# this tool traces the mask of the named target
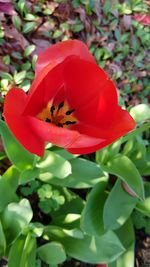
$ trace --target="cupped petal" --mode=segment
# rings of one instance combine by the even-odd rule
[[[82,42],[78,40],[65,40],[67,41],[60,42],[54,45],[52,45],[45,50],[39,55],[36,65],[36,70],[35,68],[36,75],[44,68],[48,65],[49,65],[49,70],[53,68],[64,60],[69,56],[74,55],[78,56],[83,59],[87,60],[94,63],[95,61],[94,57],[92,55],[89,51],[87,46]]]
[[[112,126],[108,125],[107,129],[104,129],[102,125],[95,127],[89,126],[91,125],[80,124],[72,126],[72,129],[77,131],[81,133],[82,134],[86,135],[86,134],[92,137],[101,138],[102,141],[95,145],[87,147],[82,147],[78,146],[75,142],[69,147],[67,149],[70,153],[77,154],[86,154],[91,153],[108,145],[115,141],[135,128],[136,125],[135,122],[128,112],[120,107],[118,107],[118,109],[111,125]]]
[[[46,107],[49,101],[55,97],[62,88],[64,85],[64,76],[63,71],[66,64],[70,61],[77,56],[70,56],[61,63],[56,66],[51,70],[49,71],[48,66],[44,68],[42,73],[36,77],[30,89],[26,105],[24,108],[24,115],[28,115],[35,116],[44,108]],[[78,56],[77,59],[79,59]]]
[[[66,97],[70,107],[75,109],[75,113],[74,113],[78,120],[88,124],[96,125],[100,122],[106,125],[112,121],[112,117],[118,105],[117,91],[112,81],[108,77],[104,71],[97,65],[87,61],[76,58],[72,58],[72,60],[67,62],[64,69],[64,76],[66,91]]]
[[[55,97],[55,96],[62,87],[63,85],[63,73],[62,73],[64,66],[65,62],[61,63],[63,64],[60,64],[54,68],[54,69],[49,72],[48,70],[47,74],[45,71],[44,77],[37,76],[34,81],[31,87],[32,93],[32,94],[29,93],[27,102],[25,107],[24,112],[25,115],[29,115],[36,116],[47,104],[51,99]]]
[[[76,130],[71,130],[66,128],[62,128],[50,123],[45,122],[40,120],[36,118],[30,117],[29,119],[32,125],[33,129],[33,130],[42,140],[50,142],[58,146],[66,148],[73,146],[82,147],[86,147],[99,144],[99,143],[103,141],[100,137],[92,137],[88,135],[83,133],[83,134],[80,133]]]
[[[44,155],[44,143],[38,135],[36,135],[32,128],[32,125],[29,120],[28,117],[22,116],[22,112],[27,100],[27,96],[23,90],[19,89],[11,89],[7,94],[5,98],[4,109],[3,115],[6,122],[11,131],[16,138],[27,150],[40,156]]]

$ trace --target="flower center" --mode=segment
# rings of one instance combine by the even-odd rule
[[[54,124],[59,127],[63,127],[68,128],[72,125],[77,123],[77,120],[73,114],[75,110],[73,109],[69,109],[69,107],[67,103],[63,101],[61,102],[57,105],[54,105],[51,100],[47,105],[36,117],[46,122]]]

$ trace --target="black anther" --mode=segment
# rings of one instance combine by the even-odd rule
[[[73,108],[72,110],[68,110],[66,113],[66,115],[68,115],[72,114],[75,110]]]
[[[68,125],[71,124],[76,124],[76,121],[66,121],[64,124]]]
[[[58,110],[60,110],[64,105],[64,101],[62,101],[58,106]]]
[[[50,123],[52,121],[48,118],[47,117],[45,121]]]
[[[50,111],[53,116],[54,109],[55,111],[55,106],[53,106],[55,105],[51,106]]]
[[[57,126],[59,127],[63,127],[63,124],[62,123],[58,123]]]

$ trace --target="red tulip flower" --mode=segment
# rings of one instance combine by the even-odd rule
[[[27,150],[40,156],[44,155],[44,150],[45,142],[50,142],[65,149],[74,154],[84,154],[93,152],[109,144],[130,131],[135,127],[135,122],[126,110],[123,110],[118,104],[117,92],[113,82],[108,77],[104,71],[96,64],[95,60],[88,50],[85,44],[80,41],[74,40],[69,40],[51,46],[41,53],[38,59],[36,67],[36,76],[27,95],[22,89],[12,88],[6,95],[3,115],[8,126],[14,135],[18,140]]]
[[[105,264],[99,264],[95,267],[107,267],[109,265]]]

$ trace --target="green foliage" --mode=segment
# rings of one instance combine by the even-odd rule
[[[21,145],[15,138],[11,133],[4,122],[1,119],[0,122],[0,133],[3,143],[4,147],[8,157],[12,162],[19,170],[23,170],[32,168],[34,164],[35,158],[35,156],[34,155],[29,153],[26,149],[24,149]]]
[[[50,43],[71,38],[81,39],[90,46],[90,50],[95,57],[98,64],[108,72],[111,79],[115,80],[119,89],[119,104],[123,105],[127,104],[131,106],[137,103],[143,103],[129,108],[130,112],[137,124],[137,129],[108,146],[96,152],[96,159],[92,156],[73,155],[60,148],[51,145],[46,147],[46,152],[43,158],[38,158],[26,151],[16,140],[2,120],[0,122],[0,133],[5,151],[0,152],[0,164],[2,175],[0,179],[0,257],[8,257],[8,267],[40,267],[44,266],[57,267],[70,257],[93,264],[107,262],[109,267],[134,267],[134,247],[135,243],[133,224],[136,229],[145,229],[146,233],[150,234],[150,188],[148,179],[150,174],[150,149],[149,145],[150,137],[150,109],[148,105],[148,98],[150,90],[148,72],[150,68],[148,54],[150,35],[150,29],[133,19],[133,15],[143,13],[148,15],[149,9],[146,1],[139,0],[113,1],[74,0],[69,3],[65,0],[45,1],[46,0],[37,1],[31,8],[25,0],[16,1],[12,2],[16,10],[15,15],[9,17],[9,23],[12,28],[11,34],[5,28],[5,23],[0,25],[0,47],[2,51],[0,62],[2,69],[0,73],[0,104],[3,104],[3,97],[12,86],[18,86],[26,92],[28,91],[34,78],[34,71],[38,53]],[[6,47],[11,38],[11,49]],[[9,167],[9,159],[13,165]]]
[[[66,256],[65,251],[61,243],[55,242],[51,242],[39,247],[37,251],[39,256],[42,260],[48,264],[55,265],[64,262],[66,260]]]
[[[37,162],[36,167],[40,169],[40,173],[39,178],[44,180],[49,179],[49,177],[55,176],[60,179],[62,179],[69,175],[71,172],[71,166],[70,162],[66,160],[62,157],[51,151],[46,151],[44,157],[43,157]]]
[[[149,221],[150,213],[149,204],[150,188],[149,183],[143,183],[141,175],[147,167],[147,174],[149,174],[149,165],[145,165],[149,156],[149,148],[146,139],[146,133],[150,123],[141,124],[149,119],[148,110],[147,105],[143,105],[140,113],[138,107],[131,110],[138,124],[138,128],[132,133],[96,153],[96,159],[97,163],[88,159],[81,158],[77,155],[73,155],[65,151],[54,146],[48,146],[44,157],[35,160],[31,154],[22,160],[19,154],[12,153],[7,142],[6,147],[8,150],[8,154],[14,164],[3,175],[0,180],[1,187],[0,201],[1,205],[0,252],[3,257],[5,252],[8,256],[10,267],[14,262],[19,266],[30,266],[32,260],[35,265],[36,243],[36,238],[44,239],[44,244],[37,248],[37,253],[42,262],[51,266],[60,264],[66,260],[66,255],[82,261],[94,264],[101,262],[107,262],[109,267],[118,266],[134,266],[134,237],[132,220],[136,228],[144,228],[147,233],[149,233]],[[21,146],[18,146],[15,140],[8,131],[11,142],[11,146],[16,146],[16,153],[20,153]],[[38,213],[42,216],[50,216],[48,227],[43,225]],[[37,219],[37,223],[32,222],[33,213],[38,207]],[[18,258],[14,261],[16,255],[16,249],[18,249]],[[2,121],[2,128],[7,129]],[[112,179],[115,175],[115,185]],[[29,247],[25,244],[29,244],[31,238],[31,244]],[[19,187],[19,194],[15,193]],[[31,258],[27,256],[30,251]],[[66,188],[74,188],[75,192],[70,189]],[[31,200],[32,208],[28,200]],[[27,198],[21,200],[22,196]],[[146,108],[146,115],[143,114]],[[80,198],[80,189],[82,193]]]
[[[65,200],[64,196],[60,194],[59,190],[53,189],[52,190],[52,186],[48,184],[44,184],[39,188],[37,192],[40,200],[39,205],[40,209],[45,213],[50,213],[52,209],[53,210],[58,210],[60,205],[63,205],[65,201]]]
[[[0,257],[3,257],[4,253],[5,255],[6,245],[6,240],[5,236],[1,222],[0,220]]]
[[[98,236],[102,235],[105,231],[104,232],[103,214],[103,210],[104,206],[107,196],[105,189],[108,181],[102,180],[93,187],[95,188],[93,188],[88,196],[86,204],[81,216],[81,228],[87,233],[91,235]]]
[[[139,198],[143,199],[144,197],[144,192],[142,179],[140,175],[140,174],[135,166],[129,158],[125,156],[120,154],[119,156],[119,154],[112,159],[113,160],[108,161],[106,167],[104,167],[105,170],[110,173],[117,176],[126,183],[129,187]],[[118,167],[119,165],[119,169]]]
[[[104,222],[104,227],[107,229],[111,229],[113,230],[121,227],[126,221],[129,217],[136,205],[138,201],[139,200],[135,197],[131,196],[124,190],[120,180],[118,180],[113,187],[105,203],[104,208],[103,216]],[[111,209],[111,214],[110,212]]]
[[[96,164],[95,163],[88,160],[83,159],[79,158],[74,158],[69,161],[71,165],[71,174],[65,178],[60,180],[50,174],[42,175],[39,176],[39,179],[43,181],[48,181],[51,183],[56,185],[69,187],[74,188],[87,188],[91,187],[103,178],[106,179],[107,179],[107,175],[105,175],[101,168]]]
[[[116,259],[120,254],[124,252],[124,249],[122,245],[116,235],[116,234],[110,231],[103,235],[99,237],[96,237],[87,235],[81,236],[77,238],[76,236],[70,236],[70,235],[69,231],[64,231],[66,230],[56,227],[52,227],[49,226],[45,227],[45,234],[55,241],[61,242],[63,245],[68,255],[72,257],[80,260],[84,262],[95,263],[95,264],[101,262],[110,262]]]
[[[33,237],[29,232],[27,236],[22,236],[18,237],[11,247],[8,259],[9,259],[8,267],[14,267],[14,265],[20,267],[31,267],[31,266],[35,267],[36,253],[36,242],[35,237]]]
[[[7,241],[7,245],[12,243],[23,231],[28,225],[29,222],[31,221],[33,214],[29,201],[27,199],[23,199],[18,203],[11,202],[5,209],[4,209],[1,217],[2,223],[6,237]]]

